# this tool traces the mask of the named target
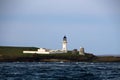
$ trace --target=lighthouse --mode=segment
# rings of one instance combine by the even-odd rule
[[[65,35],[63,38],[62,47],[62,51],[65,53],[67,53],[67,37]]]

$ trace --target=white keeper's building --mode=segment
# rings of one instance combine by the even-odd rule
[[[23,53],[27,53],[36,54],[34,53],[39,54],[49,54],[62,53],[67,53],[67,37],[65,36],[63,37],[62,46],[62,50],[53,50],[44,48],[40,48],[36,51],[23,51]]]

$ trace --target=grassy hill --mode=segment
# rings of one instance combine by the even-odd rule
[[[36,47],[19,47],[5,46],[0,46],[0,60],[5,59],[12,59],[20,57],[29,56],[31,55],[24,55],[23,52],[25,50],[29,50],[33,51],[39,49]]]
[[[22,62],[26,62],[41,61],[45,61],[49,62],[53,61],[51,62],[56,61],[70,61],[68,62],[73,61],[88,62],[120,62],[120,57],[108,56],[96,56],[92,54],[86,53],[85,52],[85,56],[81,55],[80,56],[78,52],[74,53],[72,51],[68,51],[68,53],[54,54],[24,54],[23,52],[24,50],[37,51],[38,48],[36,47],[20,47],[4,46],[0,46],[0,62],[15,62],[17,61]]]
[[[36,47],[16,47],[4,46],[0,46],[0,61],[52,61],[50,60],[55,61],[60,61],[58,60],[62,61],[60,60],[65,61],[92,61],[92,58],[95,56],[91,54],[87,54],[84,56],[79,55],[78,52],[74,54],[72,54],[72,51],[68,51],[68,53],[58,54],[23,54],[23,51],[26,50],[36,51],[38,48]]]

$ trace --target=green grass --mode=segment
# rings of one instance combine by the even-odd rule
[[[78,52],[76,54],[72,54],[72,51],[68,51],[68,53],[54,54],[27,54],[29,53],[25,54],[23,52],[24,50],[37,51],[38,48],[36,47],[18,47],[4,46],[0,46],[0,59],[3,60],[1,59],[5,60],[3,59],[7,60],[11,59],[23,61],[21,60],[25,61],[23,60],[34,60],[49,59],[62,59],[76,61],[82,61],[93,60],[91,59],[95,56],[91,54],[87,54],[84,56],[79,55]]]
[[[15,57],[24,56],[23,51],[25,50],[29,50],[34,51],[38,49],[39,48],[33,47],[18,47],[4,46],[0,46],[0,56],[2,56],[6,58],[14,58]],[[25,54],[25,56],[26,56],[26,55]],[[27,54],[27,56],[28,56],[28,55]]]

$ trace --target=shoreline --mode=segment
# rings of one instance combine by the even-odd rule
[[[93,61],[85,60],[81,60],[83,61],[77,60],[63,59],[59,59],[53,58],[47,59],[43,58],[45,59],[32,58],[28,58],[20,59],[22,58],[12,59],[0,59],[0,62],[120,62],[120,57],[116,57],[118,58],[114,57],[114,61],[111,56],[109,59],[105,60],[102,58],[98,58],[91,60]]]
[[[89,53],[85,53],[85,55],[79,55],[79,52],[72,53],[72,51],[68,51],[67,53],[57,54],[24,54],[23,51],[28,50],[35,51],[39,48],[35,47],[14,47],[4,46],[0,46],[0,62],[62,62],[60,61],[65,62],[120,62],[120,56],[97,56],[93,54]]]

